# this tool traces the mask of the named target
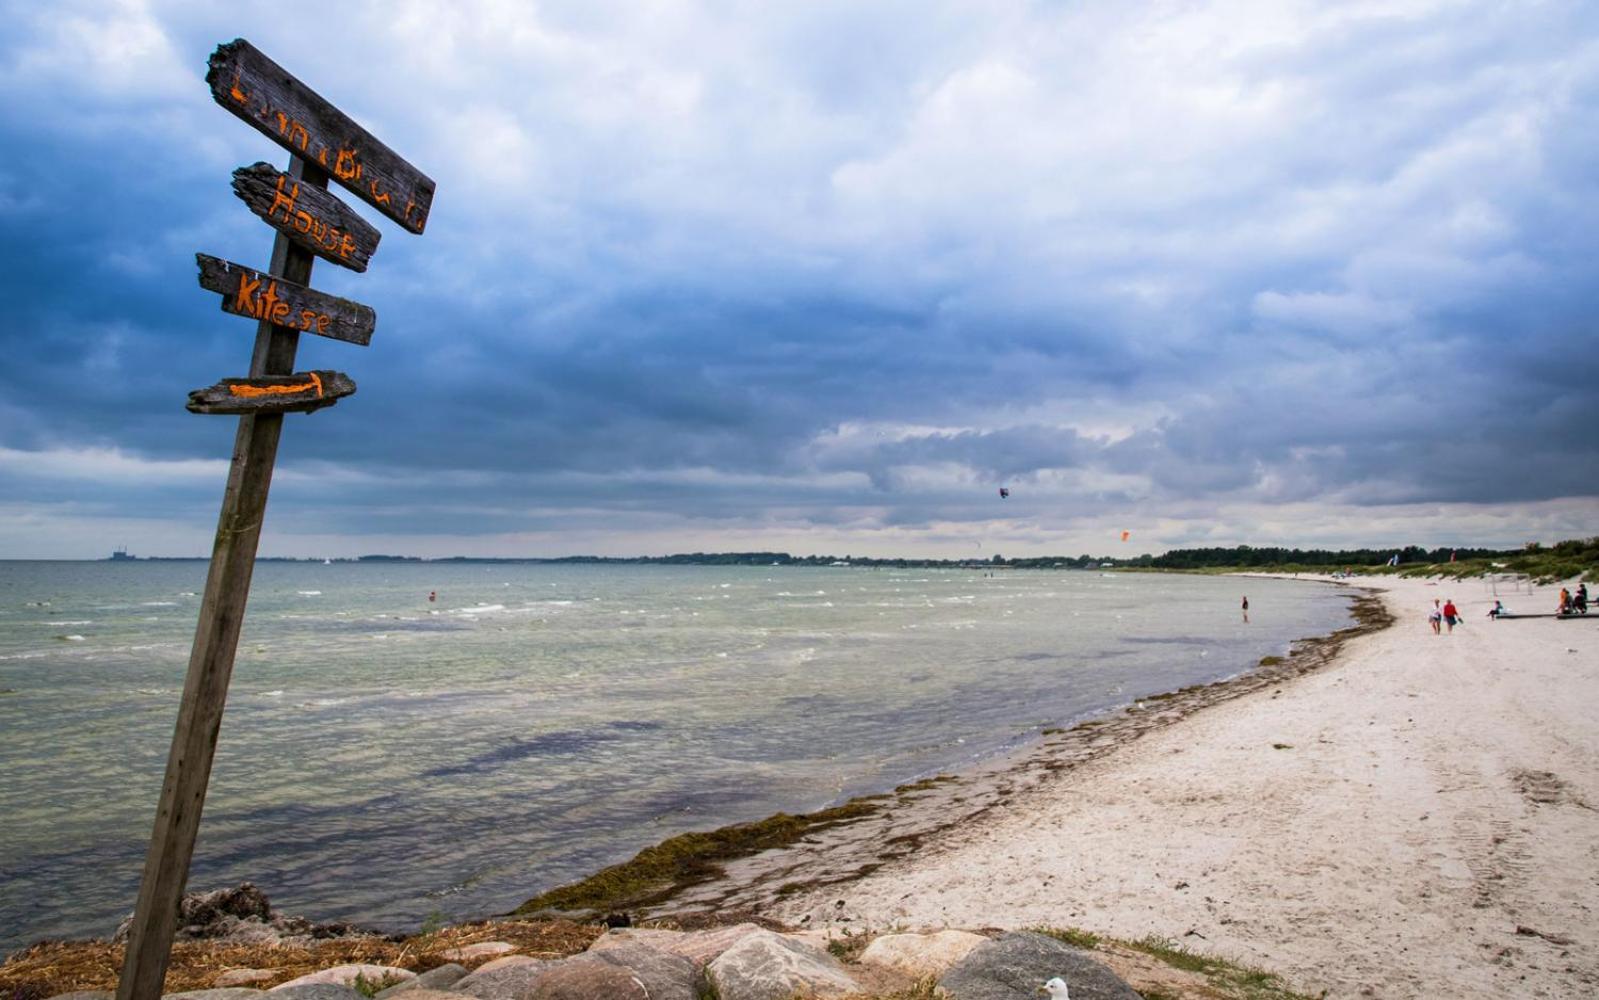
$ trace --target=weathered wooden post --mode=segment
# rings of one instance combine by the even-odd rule
[[[421,234],[431,207],[434,182],[241,38],[216,49],[206,78],[216,102],[294,153],[286,175],[261,162],[234,172],[234,189],[250,208],[278,232],[266,274],[203,254],[197,255],[202,288],[221,294],[223,311],[259,321],[249,375],[189,393],[191,412],[238,415],[240,420],[193,646],[116,1000],[157,1000],[161,993],[197,833],[249,590],[284,414],[321,409],[356,391],[350,377],[335,371],[292,372],[301,331],[362,345],[369,343],[375,324],[373,309],[308,288],[315,256],[364,272],[380,237],[376,230],[325,188],[332,178],[409,231]]]

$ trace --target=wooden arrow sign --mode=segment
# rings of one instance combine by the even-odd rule
[[[234,171],[232,185],[235,192],[257,216],[300,246],[329,261],[359,272],[365,271],[381,237],[380,233],[337,197],[322,188],[301,184],[263,161]]]
[[[375,312],[371,307],[331,295],[224,260],[204,254],[196,254],[200,287],[221,294],[221,310],[241,317],[269,321],[281,326],[363,346],[369,345],[375,325]]]
[[[319,165],[336,181],[412,233],[423,233],[433,196],[435,183],[367,131],[242,38],[219,46],[210,58],[206,80],[217,103],[298,156]]]
[[[341,372],[321,370],[288,375],[224,379],[215,385],[190,392],[187,408],[191,412],[205,414],[238,415],[280,414],[290,412],[310,412],[333,404],[339,399],[353,394],[357,389],[353,380]]]

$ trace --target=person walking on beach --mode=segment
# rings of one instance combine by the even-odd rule
[[[1247,624],[1249,620],[1248,614],[1249,608],[1249,602],[1246,594],[1242,599],[1242,603],[1241,607],[1242,611],[1242,617],[1243,623]]]
[[[1441,634],[1442,613],[1439,600],[1434,599],[1434,607],[1429,614],[1429,622],[1431,627],[1435,634]]]
[[[1566,614],[1571,612],[1571,596],[1570,591],[1563,586],[1560,591],[1559,602],[1557,609],[1557,614]]]
[[[1447,630],[1452,633],[1453,627],[1460,621],[1460,617],[1457,607],[1452,603],[1452,599],[1446,599],[1442,609],[1442,615],[1444,620],[1447,625]]]

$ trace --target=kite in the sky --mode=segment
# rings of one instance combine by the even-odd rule
[[[1008,498],[1010,494],[1008,488],[1004,487],[999,487],[999,496],[1003,499]]]
[[[1127,542],[1130,537],[1130,530],[1123,530],[1121,533],[1121,542]]]

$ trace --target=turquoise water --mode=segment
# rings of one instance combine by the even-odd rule
[[[410,931],[435,912],[454,919],[504,912],[540,890],[574,879],[676,833],[818,807],[964,764],[1137,697],[1235,673],[1300,638],[1347,624],[1347,591],[1286,581],[1078,572],[625,566],[262,563],[257,571],[189,886],[200,889],[252,879],[286,912]],[[46,937],[105,935],[132,906],[179,699],[205,563],[0,562],[0,943],[0,952]],[[1244,626],[1236,606],[1247,591],[1253,620]]]

